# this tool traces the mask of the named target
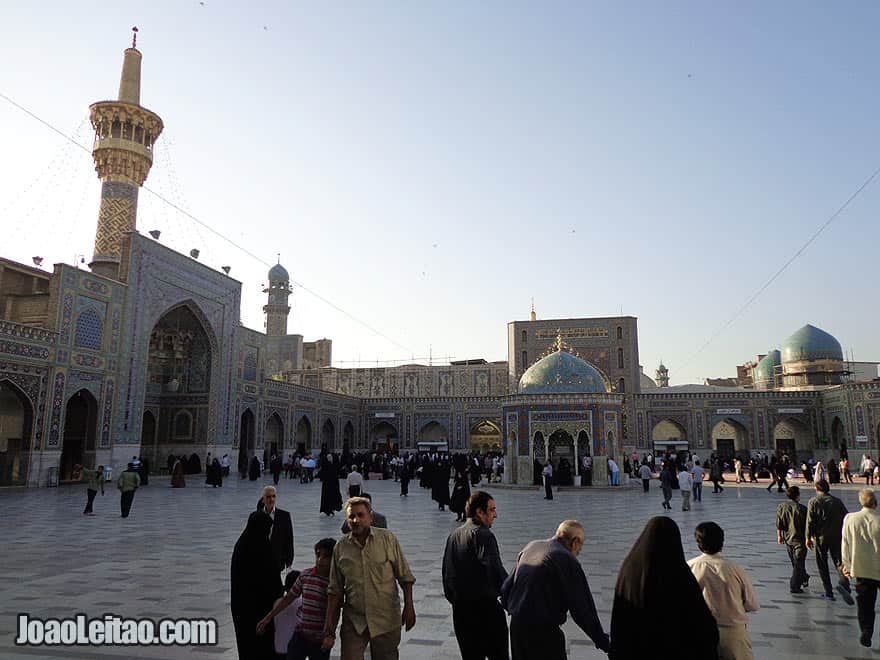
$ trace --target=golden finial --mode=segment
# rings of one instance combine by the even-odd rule
[[[136,48],[136,42],[138,30],[137,25],[132,28],[133,35],[132,46],[132,48]]]
[[[557,329],[557,335],[554,346],[557,351],[563,351],[564,346],[561,333],[561,329]]]

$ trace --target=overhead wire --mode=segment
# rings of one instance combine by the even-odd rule
[[[262,265],[269,267],[273,265],[215,229],[179,205],[144,184],[142,189],[176,211]],[[411,352],[410,348],[372,326],[331,301],[314,290],[291,278],[290,283],[311,295],[339,313],[365,328],[377,336],[384,339],[398,348]],[[77,147],[90,154],[90,149],[7,95],[0,90],[0,97],[7,102]]]

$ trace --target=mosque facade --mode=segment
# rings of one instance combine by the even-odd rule
[[[73,464],[104,464],[118,471],[136,454],[158,469],[170,453],[229,455],[235,465],[239,456],[278,452],[386,448],[399,450],[504,451],[507,482],[531,483],[534,460],[577,463],[586,455],[593,456],[597,480],[604,474],[604,458],[687,449],[703,455],[785,451],[797,457],[838,455],[841,448],[875,454],[880,440],[880,382],[852,382],[838,340],[816,327],[804,326],[754,366],[753,387],[668,386],[668,372],[662,365],[654,382],[639,365],[637,318],[629,316],[538,320],[533,308],[529,320],[508,323],[508,361],[466,360],[443,365],[412,364],[386,368],[340,369],[332,367],[332,340],[309,341],[288,332],[290,276],[280,263],[267,273],[264,333],[240,325],[242,283],[162,244],[159,235],[142,235],[137,228],[137,196],[149,173],[154,146],[164,128],[160,116],[140,105],[141,54],[133,45],[125,53],[118,98],[90,106],[95,136],[93,155],[102,190],[94,253],[89,269],[55,263],[52,271],[0,258],[0,486],[48,486],[71,478]]]

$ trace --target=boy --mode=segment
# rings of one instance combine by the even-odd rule
[[[316,559],[315,566],[305,570],[301,573],[289,591],[257,625],[257,633],[262,634],[267,626],[277,614],[286,608],[298,597],[303,596],[298,623],[288,647],[287,660],[328,660],[331,652],[321,650],[327,606],[327,590],[333,551],[336,541],[329,537],[317,542],[314,547]]]

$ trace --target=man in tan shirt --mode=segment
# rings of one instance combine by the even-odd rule
[[[877,500],[874,491],[870,489],[863,489],[859,494],[859,501],[862,507],[861,511],[848,514],[844,517],[841,554],[843,572],[846,577],[851,578],[855,587],[858,617],[861,633],[860,643],[866,647],[871,647],[875,618],[875,608],[877,593],[880,586],[880,515],[877,511]]]
[[[372,527],[371,501],[360,496],[348,500],[345,507],[346,516],[352,531],[341,539],[334,548],[329,578],[327,614],[322,649],[329,650],[334,645],[336,628],[342,611],[341,642],[341,660],[363,660],[366,647],[369,643],[372,660],[397,660],[402,624],[408,632],[416,623],[412,592],[415,580],[394,534],[385,529]],[[398,585],[403,589],[404,606],[401,614]]]
[[[719,636],[718,660],[753,660],[750,638],[747,631],[748,612],[758,611],[759,604],[750,579],[744,569],[738,564],[721,556],[724,539],[724,533],[721,527],[712,521],[698,524],[694,533],[697,544],[703,554],[687,562],[703,591],[704,598],[718,625]]]

